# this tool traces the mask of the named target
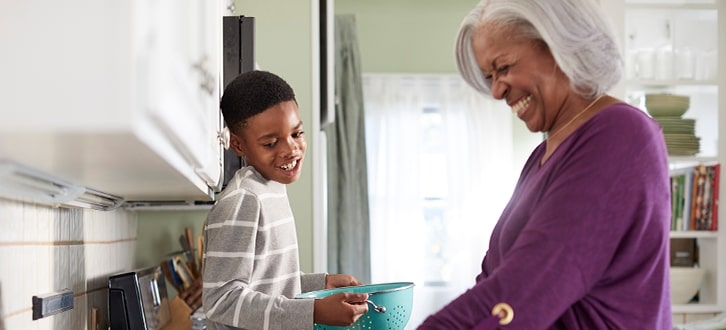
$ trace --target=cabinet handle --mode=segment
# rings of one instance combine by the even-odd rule
[[[213,75],[205,71],[202,75],[202,81],[200,84],[200,88],[205,91],[205,92],[211,96],[214,93],[215,89],[215,83]]]
[[[204,67],[208,59],[208,55],[207,54],[203,54],[199,60],[192,64],[192,68],[195,69],[200,72],[203,73],[206,71]]]
[[[196,70],[200,75],[200,80],[199,87],[212,97],[215,90],[215,76],[208,71],[205,67],[205,65],[208,59],[208,54],[203,54],[201,58],[196,62],[192,64],[192,68]]]
[[[230,2],[228,6],[226,7],[230,14],[234,14],[236,10],[236,7],[234,2]]]
[[[217,133],[217,137],[219,142],[224,148],[224,150],[229,149],[230,143],[230,133],[229,128],[225,126],[225,127],[221,128],[223,129]]]

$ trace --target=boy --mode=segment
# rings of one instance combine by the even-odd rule
[[[344,326],[350,325],[367,311],[366,294],[341,293],[321,299],[291,299],[302,292],[362,284],[350,275],[303,274],[299,269],[299,259],[294,219],[287,197],[285,185],[295,182],[299,178],[306,148],[298,107],[292,88],[279,76],[263,71],[252,71],[241,74],[225,88],[220,105],[226,124],[230,131],[230,146],[244,161],[245,166],[237,171],[209,213],[204,229],[205,241],[203,303],[210,329],[312,329],[314,323]]]

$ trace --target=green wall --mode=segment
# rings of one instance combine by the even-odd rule
[[[469,11],[474,7],[478,0],[450,0],[446,1],[436,0],[335,0],[335,14],[355,14],[357,24],[362,65],[362,72],[431,73],[457,73],[454,52],[455,39],[462,20]]]
[[[312,12],[311,1],[297,0],[235,0],[237,14],[246,16],[255,17],[256,49],[256,59],[261,69],[275,73],[286,79],[295,91],[305,129],[309,133],[312,128],[312,78],[312,25],[311,16]],[[301,177],[297,182],[288,186],[290,203],[294,213],[298,231],[301,267],[304,272],[313,272],[313,191],[312,176],[313,160],[312,153],[317,141],[313,141],[311,133],[306,134],[308,147]]]
[[[192,211],[142,211],[138,212],[137,232],[137,241],[135,255],[135,268],[142,268],[157,265],[164,259],[171,254],[180,252],[182,248],[179,242],[179,236],[183,234],[186,227],[191,228],[195,237],[202,234],[202,227],[206,217],[207,211],[201,210],[196,210]],[[169,297],[174,297],[177,293],[173,286],[166,284],[169,291]]]

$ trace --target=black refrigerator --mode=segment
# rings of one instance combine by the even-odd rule
[[[241,73],[254,70],[255,66],[255,45],[254,41],[255,29],[255,18],[242,16],[225,16],[223,19],[223,51],[222,80],[225,88],[231,81]],[[224,154],[224,179],[222,188],[224,188],[234,175],[236,170],[244,166],[243,161],[234,151],[227,149]]]

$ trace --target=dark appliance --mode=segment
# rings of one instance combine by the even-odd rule
[[[236,77],[240,74],[245,72],[254,70],[255,66],[255,47],[254,43],[255,25],[255,21],[254,17],[237,16],[225,16],[223,19],[223,54],[222,79],[225,87]],[[224,153],[224,174],[223,189],[227,184],[238,169],[244,166],[243,161],[234,151],[227,149]]]
[[[108,309],[110,330],[159,330],[170,322],[171,314],[165,281],[160,265],[140,270],[117,274],[109,277]]]

